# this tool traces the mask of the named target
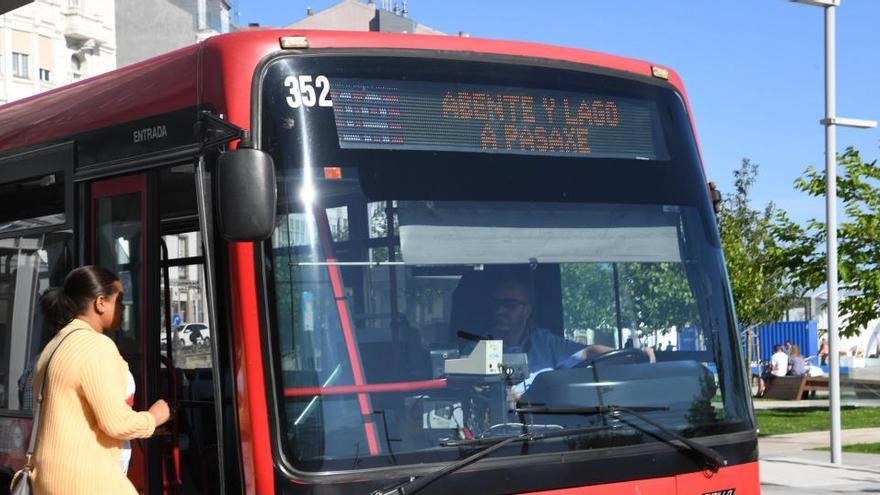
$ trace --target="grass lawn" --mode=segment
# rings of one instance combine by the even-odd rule
[[[880,454],[880,443],[865,443],[861,444],[856,444],[846,445],[842,446],[842,452],[859,453],[876,454]],[[830,447],[821,447],[813,450],[830,451]]]
[[[755,411],[757,421],[760,429],[759,436],[829,430],[829,413],[827,409],[815,408],[792,408],[788,409],[762,410]],[[880,427],[880,408],[865,408],[843,407],[841,411],[841,421],[843,429]]]

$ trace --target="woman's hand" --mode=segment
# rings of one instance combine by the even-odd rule
[[[154,418],[157,427],[167,422],[170,418],[170,410],[168,404],[163,400],[161,399],[156,401],[153,405],[151,405],[148,411]]]

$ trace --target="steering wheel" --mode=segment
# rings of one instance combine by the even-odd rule
[[[612,364],[610,365],[631,364],[646,363],[650,361],[649,356],[639,348],[623,348],[596,355],[581,362],[577,367],[585,367],[599,363]]]

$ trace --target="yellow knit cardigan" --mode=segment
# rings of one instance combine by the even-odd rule
[[[134,412],[126,403],[125,396],[128,367],[111,338],[93,330],[85,321],[75,319],[61,330],[46,346],[38,360],[33,383],[36,398],[44,376],[47,359],[64,336],[75,329],[82,328],[65,341],[52,358],[41,409],[41,417],[33,461],[32,482],[35,495],[99,495],[136,494],[136,490],[120,469],[120,453],[121,441],[152,436],[156,424],[150,412]]]

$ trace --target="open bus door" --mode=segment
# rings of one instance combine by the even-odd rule
[[[185,163],[169,168],[95,182],[90,185],[91,224],[88,262],[104,266],[119,274],[125,289],[122,329],[107,335],[115,340],[135,379],[137,390],[133,407],[143,411],[158,398],[166,399],[172,409],[172,419],[150,439],[133,441],[129,477],[141,494],[221,493],[222,480],[215,410],[213,340],[215,336],[208,309],[203,238],[198,219],[194,167]]]
[[[124,308],[121,329],[108,335],[115,341],[121,354],[128,364],[136,385],[133,408],[144,411],[157,397],[157,383],[148,377],[157,377],[158,364],[152,343],[147,337],[150,329],[158,328],[155,314],[145,309],[157,306],[154,275],[157,271],[157,252],[147,247],[156,245],[156,218],[149,213],[153,210],[147,185],[149,177],[144,173],[98,181],[90,184],[91,228],[90,262],[113,270],[120,276],[125,292],[123,302]],[[159,469],[157,462],[159,452],[150,440],[136,440],[131,442],[132,454],[128,475],[140,493],[157,493],[158,487],[150,487],[150,480],[155,480]]]

